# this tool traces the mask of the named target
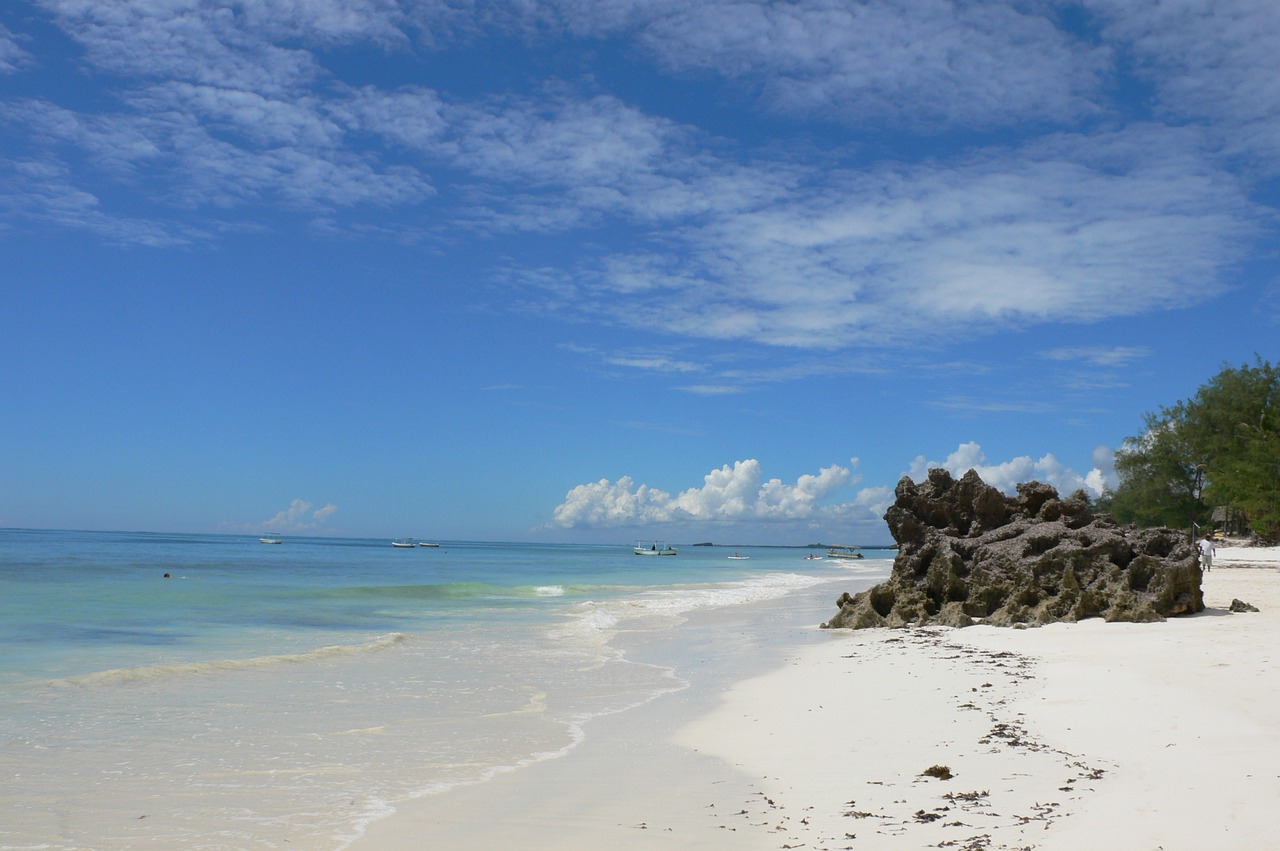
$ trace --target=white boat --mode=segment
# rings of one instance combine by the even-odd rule
[[[727,557],[727,558],[735,560],[745,560],[750,558],[749,556],[745,556],[741,555],[736,551],[734,554]]]
[[[417,542],[411,538],[399,538],[393,540],[391,543],[392,546],[398,548],[416,548]]]
[[[283,539],[276,537],[260,537],[258,542],[265,544],[283,544]]]
[[[817,555],[812,553],[805,556],[805,560],[823,560],[823,556]]]
[[[418,542],[417,546],[427,548],[438,548],[441,544],[429,542]]]
[[[677,555],[677,551],[666,542],[654,541],[647,545],[642,542],[638,542],[633,550],[634,554],[644,556],[673,556]]]
[[[857,546],[845,546],[843,547],[833,547],[827,551],[826,556],[830,558],[845,559],[861,559],[865,557]]]

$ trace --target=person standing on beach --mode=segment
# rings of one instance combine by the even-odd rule
[[[1206,571],[1211,570],[1211,566],[1216,547],[1211,534],[1206,534],[1203,540],[1198,543],[1198,547],[1200,555],[1200,561],[1202,568]]]

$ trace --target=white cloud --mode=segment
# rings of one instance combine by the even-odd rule
[[[1065,497],[1083,488],[1094,496],[1100,495],[1106,486],[1114,487],[1114,471],[1111,465],[1109,448],[1101,446],[1094,450],[1092,459],[1095,466],[1084,476],[1064,465],[1053,454],[1048,453],[1037,459],[1027,456],[1020,456],[990,465],[980,445],[971,441],[960,445],[942,461],[929,461],[923,456],[917,456],[906,473],[916,482],[924,481],[930,468],[944,468],[957,478],[971,469],[975,470],[984,482],[1010,495],[1015,494],[1017,484],[1033,481],[1039,481],[1052,486]]]
[[[231,8],[182,0],[157,0],[145,4],[122,0],[87,3],[80,0],[43,0],[44,6],[55,14],[59,26],[84,47],[87,59],[93,66],[125,77],[168,78],[225,87],[280,93],[292,90],[314,79],[319,70],[310,53],[302,49],[281,47],[271,43],[269,29],[251,29],[247,15],[236,15]],[[263,7],[264,3],[244,3],[244,11]]]
[[[690,208],[651,233],[685,250],[611,255],[594,266],[548,276],[564,299],[555,308],[637,327],[660,327],[690,337],[821,349],[911,341],[921,333],[978,332],[1045,322],[1086,322],[1194,305],[1222,293],[1228,285],[1224,275],[1241,244],[1255,233],[1254,210],[1233,177],[1202,164],[1196,133],[1149,127],[1091,136],[1066,134],[1022,149],[993,149],[952,163],[886,164],[859,171],[813,171],[802,179],[794,166],[776,172],[763,162],[753,171],[761,190],[741,192],[746,177],[738,167],[732,196],[723,206],[710,201],[719,187],[709,177],[693,176],[683,184]],[[788,197],[773,197],[780,181],[792,183]]]
[[[40,4],[54,15],[60,27],[83,46],[88,61],[99,68],[127,78],[164,78],[275,95],[297,90],[325,73],[311,50],[355,42],[370,43],[389,50],[405,46],[410,39],[401,28],[403,16],[396,0],[243,0],[232,6],[188,0],[152,0],[142,3],[131,0],[40,0]]]
[[[763,482],[760,462],[748,459],[708,472],[701,487],[691,487],[674,496],[665,491],[636,484],[632,477],[624,476],[613,482],[606,479],[574,487],[554,511],[553,523],[561,527],[641,525],[676,522],[718,523],[748,520],[791,522],[834,517],[848,511],[848,506],[825,505],[823,501],[857,481],[851,469],[838,465],[824,467],[816,474],[804,474],[791,485],[775,478]]]
[[[323,124],[288,105],[237,93],[220,92],[200,101],[195,106],[213,110],[222,118],[260,125],[264,144],[236,143],[221,137],[181,99],[179,87],[159,86],[134,96],[137,112],[87,116],[38,100],[0,107],[0,114],[23,124],[34,134],[53,145],[73,147],[90,155],[105,171],[141,188],[149,187],[156,199],[171,204],[225,207],[263,200],[312,211],[357,204],[387,205],[413,203],[429,196],[432,190],[415,170],[405,167],[378,168],[363,157],[336,146],[301,144],[304,134],[321,141],[328,136]],[[300,144],[278,145],[276,135],[287,136]],[[248,114],[236,113],[234,104],[253,107]],[[267,114],[278,120],[265,121]]]
[[[744,388],[737,385],[715,384],[697,384],[678,387],[676,389],[689,394],[704,396],[722,396],[739,394],[745,392]]]
[[[861,489],[856,496],[853,504],[873,516],[882,518],[889,506],[894,503],[896,496],[894,486],[876,486]]]
[[[1164,114],[1180,119],[1190,118],[1208,122],[1228,152],[1246,156],[1267,166],[1273,174],[1280,168],[1280,50],[1280,5],[1271,0],[1183,0],[1175,3],[1135,2],[1128,0],[1085,0],[1085,5],[1102,18],[1105,37],[1121,48],[1132,52],[1134,68],[1154,85]]]
[[[613,482],[603,479],[592,483],[577,485],[567,493],[565,499],[554,511],[554,524],[567,528],[578,526],[614,526],[632,524],[662,523],[672,519],[671,497],[669,493],[643,485],[637,488],[630,477],[624,476]]]
[[[896,497],[893,485],[874,485],[858,489],[849,500],[832,501],[841,491],[858,484],[862,477],[853,472],[861,463],[854,457],[850,466],[832,465],[787,484],[776,478],[763,480],[761,464],[754,458],[727,464],[706,474],[700,487],[691,487],[677,494],[635,483],[630,476],[578,485],[570,490],[553,515],[552,525],[564,528],[601,528],[662,525],[689,527],[711,525],[779,523],[801,528],[836,530],[874,529]],[[1063,464],[1051,452],[1036,459],[1026,455],[989,464],[980,445],[970,441],[961,445],[942,461],[929,461],[923,456],[916,457],[906,475],[923,482],[929,469],[943,467],[957,477],[974,468],[985,482],[1011,495],[1018,484],[1034,480],[1050,484],[1064,496],[1083,489],[1095,496],[1116,485],[1110,447],[1097,446],[1091,455],[1095,466],[1083,476]]]
[[[61,161],[48,157],[36,160],[0,160],[0,221],[27,220],[39,227],[84,230],[109,243],[155,247],[177,246],[205,240],[210,235],[195,228],[169,222],[107,214],[103,209],[96,195],[76,186],[70,168]]]
[[[695,363],[674,358],[663,354],[635,353],[609,355],[604,361],[609,364],[637,369],[666,373],[689,373],[703,371],[704,367]]]
[[[22,49],[13,33],[0,22],[0,73],[8,73],[13,72],[26,65],[30,60],[30,56]]]
[[[312,503],[299,499],[294,499],[288,508],[279,512],[271,518],[257,525],[263,530],[277,532],[301,532],[312,531],[322,527],[337,510],[336,505],[328,504],[312,511]]]
[[[1110,51],[1070,37],[1046,15],[1005,2],[942,2],[938,0],[867,0],[855,4],[833,0],[805,0],[784,4],[710,0],[668,6],[643,29],[642,41],[672,70],[705,69],[760,85],[765,102],[775,110],[863,124],[898,123],[926,126],[933,133],[942,125],[986,126],[1038,121],[1068,121],[1098,110],[1091,101],[1110,62]]]
[[[560,38],[565,31],[639,38],[671,70],[702,69],[761,84],[771,102],[820,116],[969,126],[1076,119],[1088,112],[1110,54],[1056,26],[1053,6],[974,0],[759,3],[519,2],[480,15],[470,6],[419,5],[409,10],[390,0],[249,0],[234,9],[183,0],[44,1],[59,25],[84,46],[88,65],[123,80],[118,109],[90,115],[38,100],[0,104],[4,117],[47,157],[65,147],[86,155],[119,184],[176,208],[242,209],[264,204],[326,216],[339,207],[415,208],[434,198],[450,205],[404,218],[404,227],[600,233],[562,264],[511,274],[541,289],[542,308],[562,316],[666,331],[684,337],[819,349],[914,342],[921,333],[980,332],[1047,322],[1088,322],[1192,306],[1225,292],[1239,246],[1256,233],[1257,212],[1243,184],[1213,159],[1221,138],[1206,128],[1145,126],[1062,134],[920,162],[846,159],[849,153],[749,149],[582,84],[546,82],[531,94],[489,93],[462,100],[416,84],[393,90],[345,83],[323,63],[334,44],[399,51],[413,38],[447,37],[468,11],[474,18],[468,36],[532,22]],[[1184,3],[1195,14],[1142,16],[1125,4],[1093,0],[1112,42],[1130,43],[1151,69],[1176,71],[1161,90],[1182,112],[1266,130],[1280,105],[1276,52],[1264,50],[1278,6],[1235,0],[1220,7]],[[1225,48],[1193,42],[1197,21],[1223,36]],[[1192,83],[1203,79],[1220,96],[1200,98]],[[25,196],[10,191],[8,206],[21,209]],[[68,176],[68,187],[99,197]]]
[[[516,175],[537,183],[579,186],[622,183],[627,175],[651,173],[670,152],[672,137],[680,131],[676,124],[643,113],[613,97],[600,95],[584,100],[552,94],[548,99],[503,99],[452,109],[449,117],[459,140],[459,160],[474,174],[507,180]]]
[[[418,86],[408,86],[392,91],[384,91],[371,86],[366,86],[349,92],[344,100],[327,104],[327,108],[348,126],[379,135],[394,145],[408,149],[427,152],[440,150],[450,129],[445,113],[447,106],[436,91]],[[456,146],[450,143],[444,147],[445,152],[456,153]]]
[[[1082,361],[1090,365],[1100,367],[1118,367],[1125,366],[1134,360],[1150,356],[1152,352],[1148,347],[1116,346],[1110,347],[1096,346],[1094,347],[1064,347],[1044,351],[1040,354],[1047,359],[1059,361]]]

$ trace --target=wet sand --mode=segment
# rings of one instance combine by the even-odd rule
[[[1071,848],[1090,847],[1186,849],[1270,847],[1276,833],[1270,816],[1280,796],[1280,549],[1222,548],[1204,583],[1207,612],[1158,624],[1107,624],[1097,620],[1020,630],[986,627],[822,632],[770,621],[734,625],[742,653],[710,652],[692,687],[634,710],[593,721],[584,744],[562,759],[506,774],[486,783],[402,804],[394,816],[374,824],[354,848],[415,849],[431,843],[442,847],[760,849]],[[768,648],[769,672],[751,670],[751,642]],[[1258,607],[1258,613],[1231,614],[1227,608],[1235,597]],[[702,637],[715,643],[714,615]]]

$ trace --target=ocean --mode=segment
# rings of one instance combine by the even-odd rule
[[[680,648],[681,632],[700,611],[735,609],[747,614],[809,595],[834,612],[834,596],[868,586],[888,575],[891,553],[871,551],[863,561],[806,560],[807,549],[739,547],[743,560],[724,547],[680,547],[677,557],[636,557],[629,546],[582,546],[441,541],[438,548],[394,549],[388,540],[291,537],[273,546],[245,536],[0,529],[0,849],[235,849],[268,848],[342,849],[399,803],[566,755],[589,734],[591,718],[627,710],[688,686],[700,673],[677,652],[645,654],[645,647]]]

